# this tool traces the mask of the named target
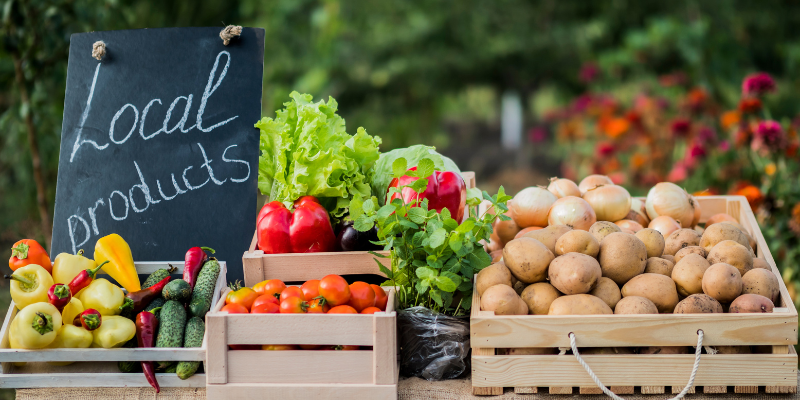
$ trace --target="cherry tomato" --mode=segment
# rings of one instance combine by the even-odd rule
[[[325,346],[323,345],[299,345],[300,349],[305,350],[319,350],[323,348]]]
[[[302,292],[303,291],[306,301],[310,301],[315,298],[319,296],[319,286],[320,280],[309,280],[304,283],[301,287]]]
[[[292,287],[288,287],[281,292],[280,296],[280,300],[281,302],[290,297],[299,297],[303,300],[305,300],[303,291],[298,287],[294,286],[290,286]]]
[[[254,302],[259,296],[254,290],[248,287],[243,287],[239,289],[229,292],[226,298],[226,304],[239,304],[243,306],[249,310],[252,306]]]
[[[265,280],[260,282],[253,286],[253,290],[260,295],[263,295],[265,291],[265,288],[269,280]]]
[[[385,311],[388,300],[388,296],[384,289],[378,285],[372,284],[370,286],[376,294],[375,301],[375,307],[378,307],[381,311]]]
[[[283,281],[277,279],[267,280],[264,286],[263,294],[271,295],[277,299],[281,293],[286,287]]]
[[[280,313],[305,313],[307,308],[303,297],[291,296],[282,301],[280,305]]]
[[[368,283],[358,281],[350,285],[350,299],[348,304],[354,308],[359,312],[369,307],[373,307],[375,304],[375,293]]]
[[[320,280],[319,286],[319,294],[324,297],[331,306],[335,307],[340,305],[347,304],[350,299],[350,288],[345,279],[338,275],[329,275]]]
[[[262,345],[261,348],[263,350],[270,350],[274,351],[287,350],[296,350],[299,348],[295,345]]]
[[[278,304],[269,302],[265,302],[258,305],[254,304],[250,312],[254,314],[263,313],[280,313],[280,308]]]
[[[327,312],[330,314],[358,314],[358,313],[354,307],[347,305],[341,305],[332,308]]]
[[[307,313],[327,313],[330,308],[326,302],[324,298],[316,298],[306,302],[307,306]]]
[[[235,303],[231,303],[224,306],[220,311],[228,312],[228,313],[232,314],[241,313],[249,313],[248,309],[242,305],[240,304]]]
[[[368,307],[361,311],[361,314],[373,314],[377,312],[381,312],[381,310],[377,307]]]

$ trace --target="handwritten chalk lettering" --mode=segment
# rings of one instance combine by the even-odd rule
[[[176,194],[170,197],[169,197],[164,194],[160,184],[160,180],[156,180],[159,193],[162,197],[163,199],[168,201],[171,200],[176,197],[180,194],[186,193],[186,190],[181,189],[176,181],[174,173],[171,176],[172,182],[176,190]]]
[[[70,239],[72,247],[72,253],[75,254],[77,253],[77,249],[89,241],[91,233],[89,229],[89,225],[85,219],[78,215],[71,215],[67,220],[68,227]],[[83,226],[85,233],[84,239],[80,243],[76,244],[75,240],[76,228],[80,227],[81,225],[73,224],[73,218],[79,221]]]
[[[110,125],[109,134],[111,141],[117,144],[123,144],[130,138],[134,131],[138,122],[139,116],[139,112],[137,108],[131,104],[127,104],[120,108],[113,118]],[[121,116],[128,107],[132,109],[134,113],[134,121],[129,132],[126,137],[118,142],[114,137],[114,130],[116,122]]]
[[[236,163],[240,163],[244,164],[247,168],[247,175],[243,178],[239,179],[231,178],[231,181],[237,183],[245,182],[249,178],[251,171],[249,163],[245,161],[236,159],[228,159],[226,156],[228,150],[234,147],[237,147],[237,145],[230,145],[223,151],[222,158],[223,162]]]
[[[166,123],[163,125],[165,126],[149,135],[145,135],[144,131],[147,114],[151,106],[156,102],[160,105],[162,104],[160,99],[152,99],[146,106],[142,112],[141,122],[139,131],[140,135],[144,140],[148,140],[154,137],[160,133],[166,131]]]
[[[188,97],[184,96],[178,96],[171,104],[168,110],[164,120],[163,129],[167,134],[170,134],[176,130],[180,128],[181,132],[186,133],[194,127],[194,124],[188,128],[184,127],[189,115],[192,103],[193,96],[191,93]],[[186,102],[184,113],[181,119],[172,129],[168,129],[168,122],[170,121],[172,113],[175,107],[181,99],[184,99]]]
[[[204,132],[208,132],[231,121],[239,117],[235,116],[224,121],[218,123],[207,128],[202,128],[203,116],[208,99],[215,90],[219,87],[227,73],[231,59],[230,53],[226,51],[221,51],[217,56],[202,97],[198,111],[196,125],[199,130]],[[227,56],[227,61],[218,79],[212,89],[211,85],[219,63],[220,58],[223,54]]]
[[[94,206],[88,208],[89,215],[92,222],[92,228],[95,235],[99,234],[99,230],[97,226],[96,215],[96,210],[99,205],[105,205],[104,199],[100,198],[95,202]]]
[[[98,63],[95,71],[85,109],[81,117],[77,131],[76,138],[70,158],[70,162],[72,162],[78,149],[84,144],[86,143],[90,144],[99,150],[103,150],[108,147],[109,144],[99,145],[95,141],[87,139],[82,139],[83,128],[88,117],[99,71],[102,64]]]
[[[111,217],[115,220],[120,221],[124,220],[128,217],[129,206],[128,199],[121,191],[116,190],[111,193],[109,197],[109,209]],[[118,194],[123,200],[125,205],[125,215],[121,217],[117,217],[114,212],[113,207],[113,202],[112,202],[114,194]]]
[[[134,164],[141,182],[140,184],[136,184],[129,190],[129,194],[131,205],[135,212],[139,213],[144,211],[148,208],[150,204],[157,204],[162,200],[156,200],[152,198],[149,187],[146,183],[143,175],[136,161],[134,161]],[[137,207],[134,199],[133,194],[134,189],[140,189],[144,196],[145,197],[146,205],[144,208],[140,209]]]
[[[201,151],[204,162],[200,167],[206,167],[209,174],[210,179],[217,185],[221,185],[228,179],[226,178],[221,181],[215,178],[213,170],[210,164],[213,160],[209,160],[206,155],[206,153],[203,147],[199,142],[197,144]]]

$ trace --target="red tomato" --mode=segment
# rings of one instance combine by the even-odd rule
[[[306,302],[307,306],[307,313],[327,313],[330,308],[323,298],[316,298]]]
[[[309,280],[304,283],[301,287],[301,289],[304,294],[306,301],[310,301],[315,298],[319,296],[319,286],[320,280]]]
[[[306,313],[306,306],[304,301],[302,297],[290,296],[281,302],[280,307],[280,313]]]
[[[321,345],[299,345],[300,349],[305,350],[319,350],[323,348],[325,346]]]
[[[280,313],[280,308],[278,304],[269,302],[265,302],[258,305],[254,304],[250,312],[254,314],[263,313]]]
[[[375,293],[368,283],[358,281],[350,285],[350,299],[348,303],[359,312],[369,307],[373,307],[375,304]]]
[[[280,296],[280,300],[281,302],[290,297],[299,297],[303,300],[305,300],[303,291],[298,287],[294,286],[290,286],[292,287],[288,287],[281,292]]]
[[[370,286],[376,294],[375,301],[375,307],[378,307],[381,311],[385,311],[388,300],[388,296],[384,289],[378,285],[372,284]]]
[[[280,301],[276,298],[270,295],[260,295],[254,302],[251,308],[254,308],[261,305],[268,303],[272,303],[276,305],[280,305]]]
[[[325,298],[329,304],[333,307],[345,304],[347,304],[350,299],[350,288],[345,279],[338,275],[329,275],[320,280],[319,286],[319,294]]]
[[[296,350],[299,348],[295,345],[262,345],[261,348],[263,350],[270,350],[274,351],[285,350]]]
[[[270,280],[265,280],[260,282],[253,286],[253,290],[260,295],[263,295],[267,284]]]
[[[361,311],[361,314],[373,314],[377,312],[381,312],[381,310],[377,307],[368,307]]]
[[[248,309],[242,305],[237,303],[232,303],[224,306],[220,311],[222,311],[227,312],[231,314],[242,313],[249,313]]]
[[[272,295],[274,297],[278,298],[281,293],[287,286],[281,280],[275,279],[266,281],[264,285],[262,294]]]
[[[330,314],[358,314],[358,312],[352,306],[346,305],[341,305],[332,308],[327,312]]]

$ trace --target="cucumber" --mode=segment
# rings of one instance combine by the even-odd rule
[[[165,300],[173,300],[177,301],[181,303],[186,303],[191,299],[192,295],[192,290],[190,286],[187,282],[182,279],[178,279],[171,281],[166,285],[162,291],[162,295]]]
[[[189,306],[189,310],[192,316],[204,318],[207,312],[210,310],[216,284],[221,268],[219,263],[216,259],[212,257],[205,263],[200,272],[197,279],[191,301]]]
[[[166,300],[162,297],[158,297],[150,302],[150,303],[145,309],[145,311],[150,311],[156,308],[161,307],[166,303]],[[155,314],[158,318],[161,310],[156,310],[154,314]]]
[[[164,362],[169,365],[166,365],[165,368],[164,373],[175,373],[177,369],[177,363],[173,362]]]
[[[126,373],[139,372],[141,363],[137,361],[118,361],[118,368],[121,372]],[[137,340],[134,336],[134,338],[128,341],[122,348],[135,348],[137,345]]]
[[[186,348],[198,347],[202,346],[203,337],[205,332],[205,325],[202,318],[196,316],[189,319],[187,324],[184,337],[184,342],[183,347]],[[198,368],[199,368],[200,362],[196,361],[191,362],[183,361],[178,363],[177,368],[177,375],[180,379],[185,380],[194,375]]]
[[[150,275],[148,277],[141,286],[142,289],[146,289],[154,285],[162,280],[168,276],[177,269],[173,266],[171,264],[169,269],[162,268],[157,270]]]
[[[160,310],[158,334],[156,340],[156,348],[177,348],[182,347],[187,316],[183,304],[173,300],[168,300]],[[169,362],[162,361],[158,364],[165,368]]]

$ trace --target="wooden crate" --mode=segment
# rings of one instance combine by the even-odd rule
[[[288,282],[301,282],[311,279],[319,279],[328,274],[350,275],[357,274],[374,274],[384,276],[379,270],[374,260],[374,256],[365,251],[346,252],[292,253],[282,254],[266,254],[262,251],[256,249],[257,241],[257,234],[255,232],[249,248],[243,255],[244,277],[246,286],[251,286],[266,279],[278,279]],[[475,188],[475,172],[461,172],[468,188]],[[391,261],[387,258],[377,259],[389,269]],[[382,251],[378,253],[388,256],[388,252]]]
[[[8,327],[18,311],[12,301],[0,333],[0,388],[84,387],[151,387],[142,373],[121,373],[117,367],[117,361],[205,361],[208,342],[208,329],[205,335],[202,346],[198,348],[128,348],[106,349],[97,348],[75,349],[53,349],[27,350],[10,348]],[[175,373],[158,373],[157,378],[161,387],[204,387],[206,380],[205,374],[199,373],[186,380],[179,379]],[[173,276],[178,278],[182,275],[184,261],[168,262],[136,262],[135,266],[139,274],[149,274],[161,268],[169,268],[169,263],[177,268]],[[226,287],[226,262],[220,261],[221,269],[213,299],[213,304],[218,303],[222,292]],[[73,361],[77,363],[67,366],[53,366],[46,362],[59,362]],[[101,270],[98,274],[106,274]]]
[[[766,345],[771,354],[702,354],[698,373],[694,384],[706,393],[725,393],[731,385],[735,393],[757,393],[761,386],[768,393],[796,393],[798,357],[793,345],[798,343],[798,315],[748,203],[743,196],[710,196],[698,198],[702,211],[701,223],[716,213],[726,213],[736,218],[757,242],[757,255],[767,261],[780,282],[780,298],[772,314],[663,314],[657,315],[495,316],[493,312],[480,310],[480,298],[475,290],[471,314],[472,376],[473,393],[478,394],[503,394],[503,387],[514,387],[518,393],[536,393],[539,388],[548,388],[550,393],[571,394],[576,387],[581,394],[602,393],[573,355],[496,355],[495,348],[570,347],[569,332],[575,333],[578,347],[696,346],[698,328],[704,331],[703,346]],[[633,393],[634,387],[640,387],[642,393],[678,393],[687,383],[694,361],[694,354],[668,355],[618,355],[587,355],[582,357],[604,384],[617,393]]]
[[[395,291],[390,288],[386,312],[369,315],[339,314],[230,314],[219,311],[225,303],[223,298],[207,317],[208,348],[206,365],[207,395],[209,399],[245,398],[256,399],[317,398],[396,399],[399,368],[397,354]],[[346,345],[372,346],[372,350],[338,351],[312,350],[270,351],[260,350],[228,350],[230,344],[251,345],[273,344]]]

